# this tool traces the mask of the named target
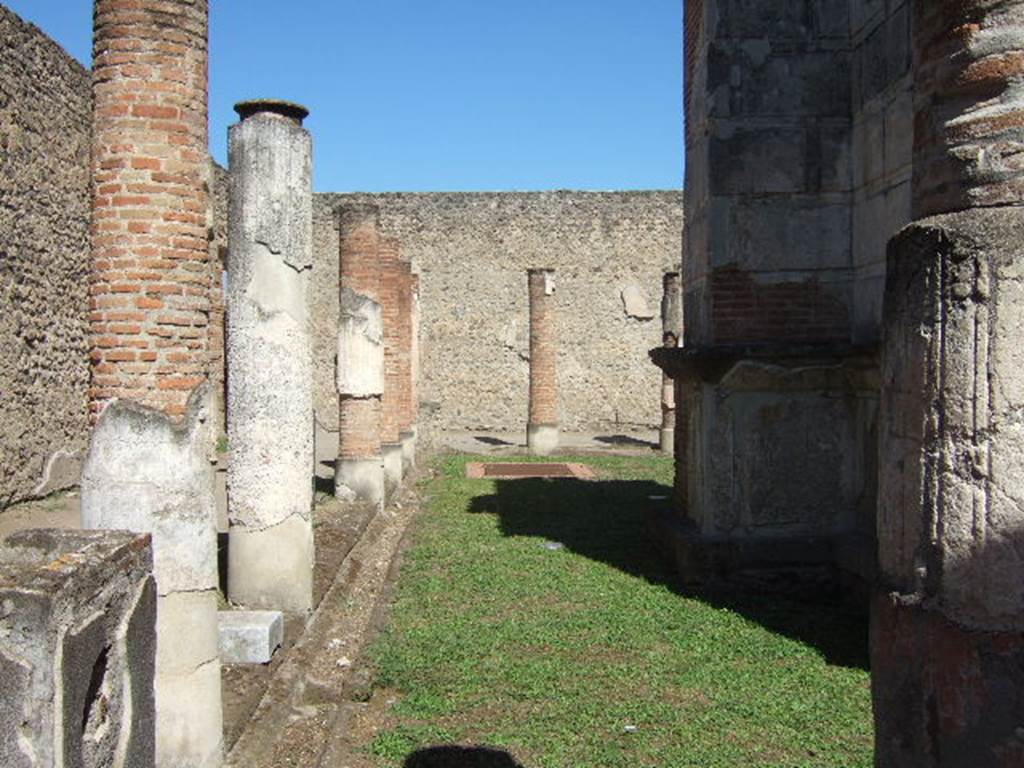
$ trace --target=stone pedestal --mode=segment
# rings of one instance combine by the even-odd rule
[[[248,607],[303,612],[312,608],[313,535],[311,522],[313,461],[312,353],[309,319],[312,236],[311,137],[301,126],[307,110],[288,102],[254,101],[236,105],[241,121],[230,129],[231,188],[228,321],[229,551],[228,591],[231,602]]]
[[[153,766],[155,757],[154,661],[156,649],[156,594],[151,576],[152,562],[148,536],[119,532],[41,530],[20,532],[8,538],[0,552],[0,761],[5,768],[54,768],[58,766]]]
[[[529,311],[529,340],[530,358],[529,381],[529,414],[527,432],[527,446],[530,453],[536,455],[547,455],[556,451],[559,445],[559,433],[557,409],[557,376],[556,372],[557,344],[556,322],[554,310],[554,269],[530,269],[528,273]]]

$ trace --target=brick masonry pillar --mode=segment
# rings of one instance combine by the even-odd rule
[[[90,318],[91,373],[90,408],[95,416],[114,397],[142,404],[176,417],[184,415],[190,392],[205,379],[209,298],[207,265],[211,219],[208,184],[210,167],[207,145],[207,5],[205,1],[183,2],[97,0],[95,4],[92,255]]]
[[[382,417],[381,438],[386,487],[389,494],[402,482],[401,409],[402,387],[400,369],[400,292],[402,277],[399,242],[392,238],[382,238],[380,244],[380,301],[382,309],[384,340],[384,391],[382,399]]]
[[[312,608],[313,535],[312,530],[312,476],[313,460],[312,346],[309,317],[312,264],[312,138],[301,125],[308,111],[298,105],[276,101],[249,101],[235,106],[241,120],[229,130],[231,197],[229,220],[228,374],[229,508],[228,590],[231,602],[253,608],[305,612]]]
[[[382,309],[380,301],[379,212],[375,206],[349,206],[339,210],[340,312],[338,339],[337,382],[339,394],[339,446],[335,477],[335,493],[338,498],[365,501],[378,506],[383,504],[385,491],[383,461],[381,449],[382,397],[384,390],[384,338]]]
[[[93,87],[93,191],[89,406],[96,422],[81,476],[83,527],[151,533],[158,606],[154,695],[156,703],[156,766],[210,768],[221,763],[223,735],[217,628],[217,573],[213,457],[213,401],[206,380],[210,302],[209,249],[211,225],[207,139],[207,50],[208,8],[206,0],[96,0],[94,8]]]
[[[410,345],[412,394],[411,399],[410,428],[414,435],[414,454],[419,435],[419,395],[420,367],[420,329],[421,317],[420,294],[420,275],[413,273],[412,278],[412,333]]]
[[[556,373],[557,341],[554,302],[554,269],[530,269],[528,273],[529,313],[529,343],[530,355],[529,378],[529,414],[527,432],[527,443],[529,452],[536,455],[545,455],[554,451],[559,446],[559,433],[557,409],[557,380]]]
[[[1024,2],[931,0],[917,3],[914,30],[916,111],[913,183],[915,220],[889,243],[883,323],[878,526],[880,579],[872,605],[871,658],[877,765],[886,768],[1024,764],[1024,696],[1024,484],[1021,466],[1024,426],[1018,417],[1024,405],[1019,329],[1024,326],[1024,297],[1019,276],[1024,257],[1021,142],[1024,121],[1019,84],[1024,73]]]
[[[414,464],[413,395],[412,347],[413,341],[413,278],[411,266],[408,262],[402,262],[399,287],[399,311],[400,331],[398,340],[399,358],[399,380],[401,389],[400,404],[400,438],[403,454],[403,473],[408,472]]]
[[[663,294],[661,306],[663,333],[663,346],[670,348],[678,347],[682,336],[681,280],[679,272],[670,272],[663,275]],[[661,401],[662,421],[659,440],[660,450],[670,454],[674,452],[676,417],[676,408],[675,385],[671,377],[663,372],[662,376]]]

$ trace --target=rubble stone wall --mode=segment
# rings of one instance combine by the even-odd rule
[[[91,104],[89,72],[37,28],[0,5],[0,177],[0,305],[0,411],[0,509],[11,503],[75,484],[88,433],[86,394],[88,383],[89,168]]]
[[[383,235],[399,240],[402,256],[420,276],[421,336],[420,423],[430,429],[525,430],[528,404],[528,300],[526,270],[539,265],[556,269],[558,289],[555,296],[559,344],[557,363],[560,423],[563,430],[657,427],[660,421],[660,372],[648,362],[647,351],[661,343],[660,299],[663,273],[679,268],[683,222],[682,194],[674,191],[630,192],[558,192],[317,194],[314,209],[314,302],[315,406],[322,425],[337,429],[337,398],[334,388],[334,359],[338,309],[338,205],[378,204]]]

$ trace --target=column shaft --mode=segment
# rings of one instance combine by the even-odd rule
[[[531,453],[542,455],[550,453],[557,448],[559,441],[557,406],[557,385],[556,368],[557,348],[556,319],[554,309],[554,269],[533,269],[528,271],[528,284],[530,323],[529,415],[527,435],[528,448]]]
[[[312,355],[309,317],[312,246],[311,137],[301,126],[306,109],[283,102],[261,101],[236,105],[241,120],[229,130],[231,186],[228,322],[229,550],[228,590],[231,601],[248,607],[303,612],[312,608],[313,535],[312,530],[313,416],[312,393]]]

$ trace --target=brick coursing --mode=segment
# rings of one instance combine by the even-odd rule
[[[380,252],[379,213],[374,206],[353,206],[338,211],[339,238],[340,285],[380,303]],[[357,398],[343,395],[339,397],[339,459],[360,459],[381,457],[382,397]]]
[[[97,0],[95,9],[93,158],[92,273],[90,283],[90,407],[94,414],[113,398],[129,399],[180,417],[192,390],[204,380],[207,371],[211,281],[208,261],[210,244],[209,163],[207,144],[207,7],[206,2],[146,0]]]

